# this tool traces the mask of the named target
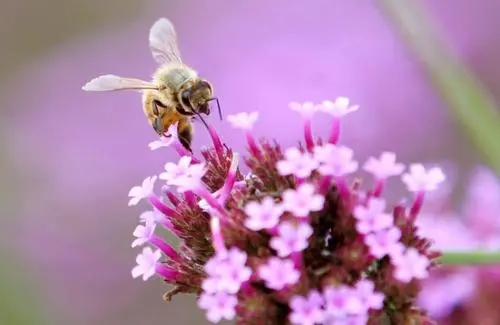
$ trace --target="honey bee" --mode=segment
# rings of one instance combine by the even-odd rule
[[[208,129],[207,124],[201,114],[209,115],[211,111],[209,103],[214,100],[217,104],[220,120],[222,116],[218,98],[213,96],[213,88],[210,82],[199,77],[196,71],[182,62],[178,44],[176,32],[172,23],[167,18],[161,18],[154,23],[149,32],[149,47],[153,57],[159,66],[154,74],[151,82],[109,74],[100,76],[88,82],[82,89],[88,91],[138,90],[142,92],[143,109],[148,121],[159,136],[164,134],[170,126],[177,123],[177,131],[179,140],[186,149],[191,151],[191,144],[193,136],[193,129],[192,120],[197,116]]]

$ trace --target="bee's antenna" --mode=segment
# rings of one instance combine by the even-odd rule
[[[223,119],[220,105],[219,101],[217,97],[215,97],[208,100],[211,101],[215,100],[217,104],[220,120],[222,120]]]

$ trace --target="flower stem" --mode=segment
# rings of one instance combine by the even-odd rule
[[[485,265],[500,264],[500,251],[493,252],[479,251],[466,251],[468,252],[460,251],[448,251],[442,253],[442,255],[439,259],[439,263],[446,265]]]

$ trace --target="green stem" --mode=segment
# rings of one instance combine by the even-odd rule
[[[486,252],[482,251],[454,252],[448,251],[450,252],[443,252],[443,255],[439,259],[439,263],[446,265],[461,265],[465,266],[470,265],[487,265],[500,264],[500,252]]]
[[[449,107],[450,111],[462,126],[465,133],[476,147],[482,154],[488,164],[500,175],[500,115],[489,93],[481,85],[455,54],[445,44],[422,8],[418,5],[418,1],[400,0],[378,0],[378,4],[382,12],[394,25],[420,60],[422,65],[430,80]]]

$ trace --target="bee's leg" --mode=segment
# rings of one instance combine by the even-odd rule
[[[187,120],[180,120],[177,127],[178,131],[178,137],[179,141],[188,151],[192,153],[191,145],[192,139],[192,127],[189,120],[185,119]]]
[[[165,130],[164,129],[163,123],[160,117],[155,117],[152,124],[153,128],[156,132],[160,136],[164,134]]]

